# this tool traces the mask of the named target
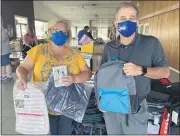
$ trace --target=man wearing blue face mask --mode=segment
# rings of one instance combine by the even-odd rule
[[[133,4],[129,3],[122,3],[117,13],[114,23],[119,33],[119,35],[116,40],[110,42],[105,45],[104,52],[102,58],[102,65],[110,59],[108,58],[114,57],[118,58],[123,61],[126,62],[123,67],[124,73],[128,76],[133,76],[135,80],[136,84],[137,96],[139,107],[136,113],[127,115],[118,113],[108,112],[104,112],[104,117],[108,134],[112,135],[113,134],[147,134],[148,115],[147,108],[146,97],[150,90],[150,79],[154,79],[167,78],[170,74],[169,66],[166,60],[164,52],[160,42],[158,39],[152,36],[147,36],[141,35],[136,32],[138,21],[138,10]]]

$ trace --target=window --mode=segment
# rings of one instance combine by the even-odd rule
[[[21,25],[22,33],[22,35],[25,35],[26,33],[27,26],[25,25]]]
[[[45,31],[48,31],[48,23],[46,22],[39,21],[35,21],[35,29],[37,38],[41,39],[42,37],[43,39],[43,35],[45,34]]]
[[[27,17],[24,17],[15,15],[14,17],[15,17],[16,32],[16,37],[18,38],[22,38],[25,33],[26,33],[26,29],[28,24],[28,20]]]
[[[77,29],[77,33],[78,35],[79,31],[83,30],[85,28],[81,27],[78,27]]]
[[[98,28],[98,36],[96,37],[101,38],[104,40],[107,40],[108,38],[108,28]]]
[[[76,38],[76,28],[75,27],[71,27],[72,38]]]
[[[149,23],[145,24],[139,24],[137,28],[138,33],[141,34],[145,35],[149,35]]]
[[[16,36],[19,38],[21,38],[21,31],[20,24],[17,24],[16,27]]]
[[[96,38],[97,36],[96,30],[92,30],[92,34],[93,38]]]
[[[149,35],[149,23],[145,24],[144,25],[144,29],[143,34],[145,35]]]
[[[139,24],[137,27],[138,31],[139,34],[143,34],[144,29],[144,25],[143,24]]]

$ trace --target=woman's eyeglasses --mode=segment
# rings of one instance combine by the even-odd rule
[[[52,29],[52,33],[59,32],[61,31],[67,35],[68,35],[68,31],[64,31],[57,29]]]

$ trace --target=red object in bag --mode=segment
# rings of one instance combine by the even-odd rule
[[[172,82],[166,78],[162,78],[161,80],[160,78],[160,82],[163,84],[168,85]]]
[[[160,129],[160,133],[158,134],[163,135],[168,135],[168,128],[170,121],[170,114],[167,109],[168,108],[165,108],[164,113],[162,115],[162,120]]]

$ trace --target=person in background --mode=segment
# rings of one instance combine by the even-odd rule
[[[112,42],[113,38],[113,33],[114,32],[110,31],[109,36],[109,37]]]
[[[56,66],[65,65],[67,66],[69,76],[64,77],[60,79],[66,86],[68,86],[74,83],[82,83],[90,79],[91,75],[91,71],[88,67],[85,60],[81,54],[76,50],[69,47],[69,46],[71,39],[71,28],[68,22],[67,22],[63,20],[53,20],[49,22],[48,27],[48,33],[50,38],[49,43],[41,44],[34,47],[29,51],[27,52],[27,56],[23,62],[17,69],[17,75],[19,80],[17,81],[17,85],[19,89],[24,90],[26,87],[28,74],[32,71],[33,74],[32,79],[33,82],[40,82],[47,81],[52,71],[52,68]],[[50,131],[51,135],[71,135],[73,128],[73,120],[69,118],[49,110]]]
[[[12,76],[12,68],[10,64],[10,58],[9,58],[11,51],[12,51],[9,43],[9,39],[7,31],[3,26],[3,22],[1,22],[1,48],[0,46],[1,52],[0,51],[1,59],[1,76],[0,74],[1,81],[3,81],[5,83],[13,79]]]
[[[83,36],[85,33],[88,37],[89,36],[88,32],[89,28],[88,26],[85,26],[84,29],[78,32],[78,44],[80,40]]]
[[[109,35],[109,38],[111,41],[116,39],[115,30],[114,32],[114,28],[115,27],[111,28]]]
[[[112,112],[103,112],[106,125],[108,135],[124,135],[122,134],[130,135],[134,134],[139,135],[147,135],[148,121],[148,109],[146,99],[148,94],[150,90],[150,80],[153,79],[167,78],[170,74],[170,69],[163,50],[162,46],[160,42],[156,37],[150,36],[141,35],[136,32],[139,21],[138,17],[139,13],[137,7],[130,3],[126,2],[121,4],[115,18],[114,23],[119,33],[117,39],[107,43],[104,47],[104,51],[101,64],[106,63],[111,57],[115,57],[125,62],[123,69],[124,73],[128,76],[133,76],[135,80],[137,93],[136,92],[136,97],[138,101],[138,105],[136,113],[124,114]]]
[[[48,34],[46,30],[43,36],[43,39],[48,40]]]
[[[92,30],[89,30],[88,35],[93,41],[95,40],[92,35]]]
[[[25,53],[28,51],[33,47],[36,45],[37,41],[37,37],[34,31],[31,27],[28,27],[26,31],[26,33],[23,38],[23,50],[22,55],[23,53],[23,58],[25,58],[27,54]]]

